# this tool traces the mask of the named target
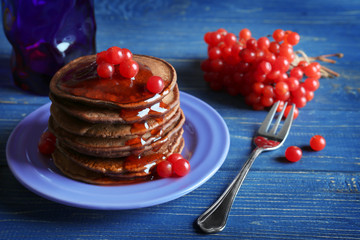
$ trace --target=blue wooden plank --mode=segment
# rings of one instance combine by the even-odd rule
[[[209,1],[136,1],[132,0],[116,1],[95,1],[98,28],[97,35],[97,48],[102,50],[114,45],[130,48],[133,52],[165,58],[177,69],[179,88],[207,102],[219,112],[229,127],[231,138],[229,155],[220,170],[204,185],[183,197],[161,205],[143,209],[123,211],[94,211],[63,206],[44,199],[28,191],[15,180],[7,166],[5,156],[5,147],[8,136],[17,123],[28,114],[49,101],[48,97],[35,96],[17,89],[13,84],[9,64],[11,48],[0,27],[0,154],[0,239],[172,239],[176,238],[195,239],[360,239],[359,211],[360,207],[360,150],[359,146],[360,132],[360,83],[359,56],[360,5],[358,0],[312,1]],[[255,162],[241,189],[232,209],[228,225],[223,233],[208,235],[200,234],[193,226],[194,221],[221,193],[245,161],[252,148],[251,137],[265,116],[266,111],[254,111],[244,104],[243,98],[229,96],[225,93],[212,92],[204,81],[199,65],[207,56],[203,35],[208,31],[224,28],[237,34],[244,27],[251,29],[253,34],[257,38],[271,33],[274,29],[281,28],[297,31],[301,36],[301,42],[294,48],[303,50],[311,56],[340,52],[346,56],[334,64],[324,64],[342,75],[336,79],[321,79],[321,86],[315,94],[315,99],[302,109],[284,146],[280,150],[262,154]],[[289,163],[284,160],[284,151],[290,144],[304,148],[303,158],[298,163]],[[326,137],[327,146],[322,152],[313,152],[307,147],[312,134],[320,134]]]

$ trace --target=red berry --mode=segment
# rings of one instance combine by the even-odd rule
[[[256,103],[252,105],[252,108],[257,111],[259,111],[264,110],[264,106],[260,103]]]
[[[182,158],[173,163],[173,172],[177,175],[181,177],[187,175],[190,171],[191,168],[190,165],[189,161],[183,158]]]
[[[299,67],[303,70],[305,70],[303,69],[309,65],[309,63],[307,61],[303,60],[298,63],[298,67]]]
[[[116,65],[121,63],[124,59],[124,57],[122,49],[118,47],[114,46],[107,49],[106,54],[106,61],[111,64]]]
[[[293,77],[289,77],[286,81],[288,85],[289,89],[289,91],[294,91],[298,88],[300,84],[299,80]]]
[[[236,43],[237,39],[235,34],[231,33],[227,33],[225,36],[224,41],[227,46],[231,46]]]
[[[165,85],[163,79],[161,77],[157,76],[151,76],[148,80],[146,86],[149,92],[150,91],[152,93],[160,93],[163,89]]]
[[[314,97],[314,92],[312,91],[306,91],[305,97],[306,97],[307,102],[311,101]]]
[[[105,62],[100,63],[97,67],[97,71],[98,75],[102,78],[111,78],[114,72],[114,66],[112,64]]]
[[[51,132],[47,131],[41,135],[38,145],[38,148],[39,152],[45,155],[49,155],[53,153],[55,149],[56,139],[56,138]]]
[[[224,66],[224,61],[221,59],[213,59],[215,60],[211,60],[210,64],[213,71],[217,72],[221,71]]]
[[[290,111],[292,107],[293,106],[287,106],[285,109],[284,113],[284,117],[286,118],[290,112]],[[297,107],[295,107],[294,110],[293,114],[293,118],[294,120],[298,117],[299,113],[299,111]]]
[[[99,64],[105,62],[106,62],[106,58],[107,54],[106,51],[103,51],[96,54],[96,63]]]
[[[280,46],[279,51],[279,55],[288,58],[293,54],[293,50],[292,45],[286,43],[282,43]]]
[[[212,32],[210,38],[210,45],[212,46],[216,46],[222,41],[223,35],[220,33],[216,32]]]
[[[279,112],[281,112],[283,110],[285,102],[283,101],[279,101],[279,103],[278,107],[276,111]]]
[[[204,36],[204,41],[208,44],[210,44],[211,39],[210,41],[211,32],[206,32]]]
[[[294,97],[301,97],[305,96],[306,92],[306,90],[302,84],[300,84],[300,85],[296,90],[292,91],[291,90],[291,95]]]
[[[269,50],[271,53],[278,54],[280,47],[280,45],[276,42],[272,41],[274,42],[270,42]]]
[[[289,91],[285,93],[286,94],[280,95],[276,94],[275,97],[277,100],[285,101],[289,100],[290,96],[290,92]]]
[[[245,97],[245,101],[247,105],[253,105],[260,102],[261,98],[261,96],[253,92],[252,92]]]
[[[271,72],[272,68],[271,64],[269,62],[265,61],[261,61],[258,65],[258,67],[257,67],[259,71],[260,71],[264,74],[267,74]]]
[[[131,60],[133,56],[132,52],[128,49],[124,48],[123,47],[122,52],[124,57],[123,61]]]
[[[178,153],[174,153],[170,155],[167,159],[167,161],[171,162],[173,164],[180,159],[181,159],[185,158],[180,154]]]
[[[284,39],[285,33],[285,31],[281,29],[276,29],[273,33],[272,38],[273,36],[273,38],[276,42],[280,42]]]
[[[317,75],[318,70],[316,66],[317,65],[311,64],[307,65],[309,66],[304,67],[304,74],[308,77],[316,77]]]
[[[285,154],[286,159],[292,162],[296,162],[300,160],[302,156],[302,151],[299,147],[295,146],[291,146],[286,149]]]
[[[326,144],[325,138],[320,135],[317,135],[313,136],[310,140],[310,147],[315,151],[319,151],[325,148]]]
[[[304,88],[307,90],[311,91],[315,91],[319,88],[320,84],[318,80],[315,78],[307,78],[304,82]]]
[[[139,70],[139,66],[137,62],[133,60],[129,60],[122,62],[119,66],[119,71],[122,76],[126,78],[131,78],[135,77]]]
[[[244,61],[240,61],[237,65],[238,71],[244,73],[248,72],[250,69],[250,64]]]
[[[280,72],[284,73],[285,71],[286,73],[289,68],[290,64],[290,63],[287,58],[283,56],[279,56],[279,58],[278,56],[273,64],[273,69],[276,70],[280,70]]]
[[[241,30],[239,34],[240,41],[242,39],[246,41],[251,38],[251,31],[249,29],[245,28]]]
[[[232,57],[232,47],[230,46],[225,46],[225,47],[221,49],[222,56],[225,60],[230,57]]]
[[[287,37],[287,42],[292,45],[294,46],[294,45],[298,44],[298,43],[300,40],[300,36],[299,34],[295,32],[291,32]]]
[[[243,45],[239,44],[240,43],[235,43],[231,48],[231,54],[234,56],[238,56],[240,51],[244,48]]]
[[[303,74],[304,74],[300,67],[293,67],[295,68],[291,69],[290,74],[290,76],[295,78],[299,80],[301,80],[303,78]]]
[[[275,100],[271,97],[268,97],[262,96],[260,102],[264,107],[269,107],[273,105],[274,101]]]
[[[283,95],[286,94],[287,91],[288,93],[289,89],[288,84],[285,82],[278,82],[275,87],[275,93],[279,95]]]
[[[219,33],[224,36],[225,35],[228,33],[224,28],[220,28],[215,32]]]
[[[255,82],[252,86],[252,88],[253,92],[257,94],[258,95],[262,94],[264,88],[264,84],[260,82]]]
[[[311,65],[315,66],[315,67],[319,72],[321,68],[321,67],[320,63],[316,62],[312,62]]]
[[[266,75],[264,74],[260,71],[257,71],[253,73],[254,80],[257,82],[264,82],[266,78]]]
[[[256,55],[255,51],[248,48],[246,48],[240,51],[240,56],[242,60],[248,63],[250,63],[254,61],[255,61],[256,57]]]
[[[266,37],[260,37],[257,41],[257,45],[259,49],[266,50],[269,48],[270,44],[270,40]]]
[[[209,59],[214,60],[212,59],[217,59],[221,57],[221,51],[219,47],[211,47],[213,48],[209,49],[208,53]]]
[[[251,38],[247,40],[246,43],[246,48],[253,50],[256,50],[257,46],[257,42],[256,39],[252,38]]]
[[[275,54],[274,54],[270,52],[266,52],[264,55],[263,60],[269,62],[271,64],[273,64],[275,62],[276,58]]]
[[[269,97],[273,97],[274,95],[274,88],[270,85],[265,85],[262,94],[263,92],[263,96]]]
[[[307,102],[307,100],[305,96],[300,96],[302,97],[294,97],[293,96],[292,101],[296,106],[297,108],[301,108],[305,107],[305,106]]]
[[[286,82],[288,79],[288,74],[286,72],[282,72],[284,73],[281,73],[277,80],[275,80],[275,83],[283,81],[284,82]]]
[[[166,161],[163,161],[158,164],[157,165],[156,170],[158,175],[162,178],[166,178],[171,176],[173,172],[173,168],[171,162],[164,160]]]

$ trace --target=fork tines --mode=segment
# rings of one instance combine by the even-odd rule
[[[287,107],[287,103],[286,101],[282,110],[277,117],[277,119],[270,131],[268,131],[268,130],[275,115],[275,114],[280,102],[278,101],[273,105],[262,124],[258,130],[258,134],[267,135],[269,134],[275,136],[282,138],[284,138],[287,134],[293,119],[293,115],[295,106],[293,105],[284,123],[282,128],[278,134],[276,135],[275,133],[278,128],[285,111],[286,105]]]

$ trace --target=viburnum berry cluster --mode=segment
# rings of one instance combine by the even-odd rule
[[[272,106],[274,102],[280,101],[278,111],[281,111],[285,102],[295,103],[296,107],[294,117],[298,116],[298,108],[304,107],[308,101],[312,100],[314,96],[314,92],[319,88],[319,80],[321,76],[320,70],[321,66],[318,62],[303,61],[296,61],[296,55],[293,48],[300,40],[300,35],[296,32],[279,29],[275,30],[272,35],[272,41],[266,36],[257,39],[253,38],[250,30],[245,28],[240,31],[239,36],[228,32],[224,29],[219,29],[213,32],[208,32],[204,35],[204,39],[208,46],[208,58],[201,63],[201,68],[204,72],[204,80],[209,83],[210,88],[218,91],[225,90],[231,95],[235,95],[242,94],[245,98],[245,102],[256,110],[260,110]],[[290,109],[290,103],[287,111],[288,113]]]
[[[136,76],[139,70],[139,66],[137,62],[133,60],[133,55],[131,51],[125,48],[122,49],[114,45],[105,51],[100,52],[96,54],[97,71],[98,75],[102,78],[111,78],[117,70],[120,74],[120,75],[126,78],[132,78]]]

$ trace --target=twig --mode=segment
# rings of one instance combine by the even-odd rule
[[[293,67],[297,66],[300,61],[304,61],[304,60],[309,63],[316,61],[316,60],[329,63],[336,63],[336,61],[332,59],[329,59],[329,57],[334,57],[341,58],[345,55],[343,53],[339,53],[322,55],[315,57],[309,57],[304,51],[300,50],[299,50],[295,52],[295,58],[293,62],[291,63],[292,67]],[[330,77],[331,78],[340,76],[340,74],[322,65],[321,66],[321,70],[320,68],[321,76],[326,78]]]

